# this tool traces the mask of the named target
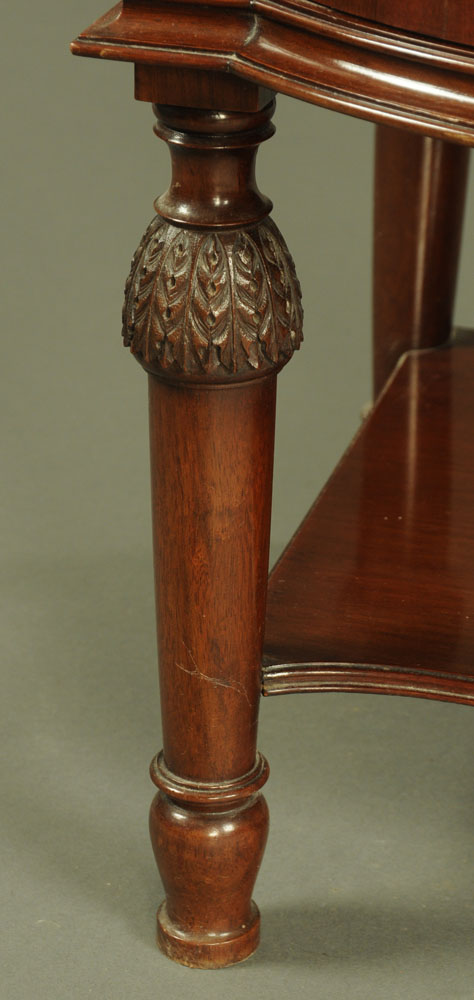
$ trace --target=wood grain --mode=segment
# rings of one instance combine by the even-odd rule
[[[257,111],[267,106],[274,96],[271,90],[238,77],[228,72],[212,71],[197,71],[191,68],[135,63],[135,99],[159,105],[171,104],[175,107],[214,108],[239,111]]]
[[[373,121],[399,125],[429,135],[471,145],[474,141],[474,57],[471,49],[392,29],[331,10],[307,0],[292,3],[281,0],[257,0],[251,5],[184,5],[177,3],[119,4],[86,30],[71,44],[74,54],[129,61],[146,65],[231,73],[257,85]],[[165,93],[159,101],[173,103]]]
[[[315,690],[355,690],[403,694],[474,703],[474,395],[474,347],[458,347],[408,354],[271,575],[267,609],[264,693]]]
[[[275,411],[276,374],[300,343],[302,314],[299,287],[287,247],[268,215],[272,203],[257,190],[254,163],[257,144],[272,134],[273,103],[254,111],[222,111],[156,106],[157,134],[168,143],[173,161],[170,188],[155,201],[157,212],[134,258],[125,292],[124,339],[149,375],[152,505],[163,750],[152,762],[151,777],[158,789],[150,814],[152,844],[167,897],[157,914],[158,944],[169,957],[192,967],[215,968],[241,961],[257,948],[260,916],[251,896],[268,834],[268,811],[261,792],[269,771],[256,746],[264,617],[267,584]]]
[[[378,395],[401,355],[407,350],[434,346],[447,340],[451,331],[470,151],[465,147],[379,125],[376,134],[373,279],[373,353],[374,395]]]
[[[463,45],[474,45],[474,20],[472,3],[468,0],[433,0],[428,4],[415,0],[399,0],[395,3],[391,0],[336,0],[330,4],[320,0],[321,6],[325,6],[395,27]]]
[[[273,92],[280,92],[372,121],[416,132],[414,142],[380,131],[377,193],[376,308],[377,385],[381,384],[404,346],[437,342],[450,324],[466,167],[465,152],[437,141],[474,145],[474,45],[472,4],[454,4],[347,0],[348,14],[309,0],[214,0],[190,3],[123,0],[71,44],[75,54],[135,63],[136,98],[154,102],[157,134],[169,144],[172,157],[172,184],[155,202],[157,214],[135,254],[126,289],[123,338],[149,375],[151,470],[157,619],[164,748],[152,761],[151,777],[158,790],[149,815],[152,844],[167,896],[157,915],[158,941],[165,954],[186,965],[212,969],[243,960],[258,947],[259,913],[251,897],[267,837],[268,811],[261,791],[269,769],[257,746],[270,519],[276,376],[302,338],[299,284],[286,245],[268,216],[272,203],[258,190],[254,169],[256,149],[272,132]],[[309,690],[357,690],[405,694],[474,703],[474,392],[474,348],[461,347],[407,356],[270,578],[263,680],[264,694]]]
[[[236,779],[253,768],[256,752],[256,722],[260,688],[258,666],[260,662],[267,575],[275,394],[275,375],[226,389],[171,384],[150,376],[150,412],[154,539],[156,564],[159,649],[165,760],[170,770],[183,777],[212,782]]]

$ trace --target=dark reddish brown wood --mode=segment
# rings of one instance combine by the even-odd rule
[[[151,764],[151,776],[158,789],[150,814],[152,842],[167,896],[158,913],[158,941],[167,955],[187,965],[209,968],[227,965],[249,956],[258,944],[259,916],[251,895],[265,845],[268,817],[261,791],[269,770],[256,748],[269,529],[276,375],[300,343],[302,314],[299,287],[287,247],[268,215],[271,203],[259,192],[254,175],[255,148],[271,134],[272,90],[378,122],[400,125],[426,136],[474,145],[474,52],[452,41],[471,41],[471,14],[453,18],[442,42],[377,24],[304,0],[238,0],[190,3],[124,0],[72,43],[73,53],[135,62],[136,96],[155,103],[158,133],[170,146],[173,168],[170,189],[156,201],[157,212],[137,249],[126,286],[123,339],[149,374],[154,543],[164,747]],[[474,395],[470,391],[474,350],[407,359],[271,580],[264,693],[333,689],[383,691],[473,702],[472,492]],[[463,155],[445,150],[430,159],[429,182],[415,174],[411,205],[425,192],[436,219],[436,240],[431,240],[431,215],[420,208],[418,232],[431,250],[417,266],[414,278],[432,343],[439,335],[438,317],[430,320],[429,292],[439,279],[449,300],[452,292],[461,195],[455,197],[455,225],[450,229],[442,202],[466,169]],[[428,335],[405,302],[410,342]],[[401,194],[388,177],[378,194],[396,191],[390,211],[394,212]],[[376,265],[387,271],[387,241]],[[450,246],[442,258],[437,254],[444,234]],[[400,232],[406,232],[408,213],[400,221]],[[426,23],[433,29],[436,3]]]
[[[150,414],[154,528],[164,750],[167,767],[181,777],[210,782],[238,779],[254,766],[256,754],[256,724],[260,687],[259,670],[267,578],[275,390],[275,375],[229,389],[176,385],[150,377]]]
[[[240,111],[259,111],[268,105],[274,96],[271,90],[235,76],[227,72],[211,71],[198,71],[182,67],[178,68],[136,63],[135,68],[135,98],[150,103],[163,105],[170,102],[174,106],[200,108],[206,109],[213,108]]]
[[[337,0],[333,3],[328,3],[323,0],[318,0],[321,5],[352,14],[407,31],[417,32],[443,40],[466,45],[474,45],[474,18],[471,0],[433,0],[428,4],[419,0],[355,0]]]
[[[164,757],[152,765],[152,776],[160,791],[154,801],[150,816],[151,839],[168,900],[158,912],[158,943],[169,956],[184,964],[210,968],[231,964],[248,956],[258,945],[259,915],[251,896],[266,841],[268,820],[266,804],[258,791],[268,775],[267,765],[256,753],[261,651],[267,575],[276,375],[272,375],[229,388],[178,384],[150,375],[150,425],[159,658]]]
[[[272,103],[254,112],[195,110],[155,106],[157,134],[167,141],[173,158],[170,189],[156,201],[157,212],[134,257],[125,295],[123,339],[150,375],[150,430],[156,593],[164,751],[152,762],[151,775],[159,790],[150,813],[151,839],[167,897],[158,914],[158,942],[167,955],[187,965],[209,968],[232,964],[248,956],[258,944],[259,914],[251,896],[265,844],[268,823],[267,808],[260,791],[269,771],[256,746],[269,545],[276,374],[300,343],[302,314],[299,287],[290,255],[278,229],[267,217],[271,204],[256,186],[254,164],[257,144],[272,134]]]
[[[301,294],[292,259],[277,227],[267,216],[272,203],[260,193],[256,184],[254,164],[257,144],[273,133],[270,119],[274,106],[272,101],[264,110],[252,113],[195,111],[154,106],[158,121],[155,131],[168,142],[172,156],[171,188],[154,203],[159,214],[152,220],[135,255],[126,288],[124,315],[124,341],[151,374],[164,374],[190,382],[237,382],[281,368],[301,342],[302,332]]]
[[[458,347],[408,354],[270,577],[267,611],[265,693],[310,690],[354,690],[412,695],[474,704],[474,386],[474,347]]]
[[[256,949],[259,939],[259,911],[251,897],[266,842],[268,827],[268,808],[259,790],[268,777],[268,767],[264,758],[259,758],[253,770],[240,781],[214,785],[189,783],[170,778],[161,758],[152,764],[152,779],[162,789],[154,799],[150,813],[150,832],[156,859],[166,893],[166,902],[161,905],[157,916],[158,944],[169,957],[185,965],[203,968],[221,967],[244,960]],[[221,723],[220,739],[211,734],[216,750],[225,742],[222,704],[217,715]],[[238,718],[238,707],[228,705],[234,720]],[[208,711],[203,718],[203,726],[208,722]],[[202,744],[202,734],[196,752]]]
[[[424,134],[473,145],[474,141],[474,57],[472,49],[402,32],[333,11],[310,0],[256,0],[252,3],[217,5],[167,3],[119,4],[78,37],[71,47],[75,54],[130,61],[145,65],[231,73],[261,86],[377,122],[396,123]],[[161,103],[169,100],[165,95],[158,96]]]
[[[161,216],[172,222],[214,229],[223,229],[256,225],[267,216],[272,206],[271,202],[258,191],[255,176],[255,157],[258,144],[271,136],[275,130],[269,119],[275,106],[273,101],[260,111],[246,114],[201,111],[155,106],[158,119],[155,132],[169,143],[172,154],[172,177],[169,190],[158,199],[156,207]]]
[[[378,125],[376,142],[374,234],[374,275],[373,292],[374,314],[374,392],[379,393],[401,354],[408,349],[433,346],[447,340],[450,334],[463,218],[469,154],[468,148]]]

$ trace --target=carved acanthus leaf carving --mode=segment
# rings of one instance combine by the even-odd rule
[[[189,317],[191,334],[195,352],[204,372],[209,373],[220,363],[229,371],[232,367],[232,326],[231,305],[229,293],[230,279],[228,264],[224,248],[219,238],[212,233],[202,241],[198,249],[193,278],[190,290],[190,304]]]
[[[268,218],[251,229],[214,233],[178,228],[157,215],[148,228],[132,261],[131,272],[126,284],[123,317],[123,340],[148,370],[159,372],[169,371],[177,375],[206,376],[216,379],[262,373],[284,363],[299,346],[302,338],[302,317],[301,294],[292,259],[277,227]]]
[[[286,330],[286,336],[282,349],[290,355],[294,349],[298,348],[301,341],[301,334],[303,319],[303,314],[300,285],[296,275],[294,263],[286,245],[276,226],[272,224],[262,228],[261,238],[265,257],[271,273],[271,286],[273,295],[274,311],[282,328]]]

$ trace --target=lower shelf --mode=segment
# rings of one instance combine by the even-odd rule
[[[263,694],[332,690],[401,694],[474,704],[474,346],[457,346],[407,354],[271,575],[268,593]]]

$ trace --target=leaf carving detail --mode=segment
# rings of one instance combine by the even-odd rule
[[[182,335],[186,320],[186,307],[192,256],[189,235],[183,230],[179,229],[163,255],[156,286],[156,307],[159,313],[164,339],[161,361],[164,368],[168,368],[176,363],[181,369],[185,370],[187,361],[187,347],[186,340]]]
[[[211,233],[180,228],[156,216],[148,228],[133,259],[130,274],[126,284],[123,317],[123,341],[150,370],[213,376],[242,374],[270,369],[288,359],[302,340],[302,317],[301,294],[292,259],[277,227],[268,219],[252,229]]]
[[[212,234],[205,237],[198,250],[191,291],[189,320],[192,327],[192,340],[195,353],[204,372],[210,372],[221,364],[229,371],[232,371],[232,318],[230,292],[230,274],[225,250],[218,236]]]
[[[165,337],[160,323],[160,315],[156,300],[156,286],[157,270],[165,244],[166,226],[161,218],[157,216],[149,226],[132,261],[131,272],[125,288],[124,327],[124,340],[126,344],[133,344],[133,351],[142,353],[147,361],[154,344],[156,349]]]
[[[233,248],[233,267],[235,291],[235,329],[237,343],[243,356],[242,360],[247,362],[256,370],[265,356],[275,363],[278,359],[277,345],[274,341],[270,294],[266,274],[256,245],[249,235],[242,231],[238,236]],[[262,356],[262,345],[266,347]]]
[[[301,291],[292,259],[281,235],[271,220],[267,220],[267,225],[261,227],[260,233],[263,251],[270,271],[270,282],[272,290],[275,316],[285,332],[280,347],[281,354],[289,357],[300,344],[302,337],[302,330],[303,312],[301,302]]]

